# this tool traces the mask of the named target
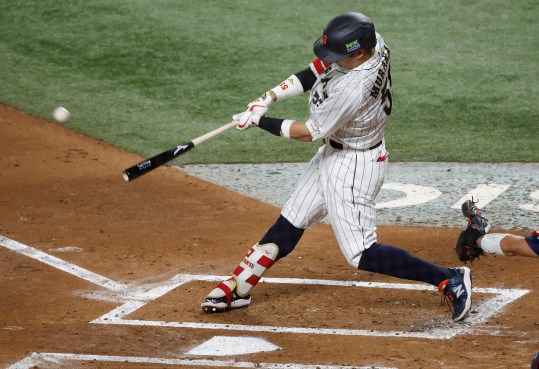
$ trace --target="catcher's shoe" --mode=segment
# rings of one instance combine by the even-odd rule
[[[247,306],[251,303],[251,299],[250,295],[243,296],[239,296],[236,290],[236,281],[232,278],[219,284],[206,298],[201,305],[202,310],[208,313],[213,313],[224,312],[228,310]]]
[[[450,302],[452,306],[452,319],[455,321],[459,321],[463,319],[471,308],[472,282],[472,278],[470,269],[466,267],[461,267],[457,268],[449,268],[452,275],[451,278],[440,283],[438,289],[442,294],[442,304],[446,301]]]

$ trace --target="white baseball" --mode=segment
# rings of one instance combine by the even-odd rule
[[[70,113],[66,108],[62,107],[58,107],[54,109],[53,113],[53,117],[57,122],[64,123],[68,121],[70,117]]]

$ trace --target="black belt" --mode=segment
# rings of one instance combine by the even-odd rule
[[[329,142],[330,146],[334,148],[335,149],[342,150],[344,149],[343,144],[340,143],[330,139]],[[372,150],[378,147],[382,144],[382,140],[376,144],[368,148],[367,150]]]

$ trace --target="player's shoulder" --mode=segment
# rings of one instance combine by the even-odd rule
[[[317,56],[310,64],[309,66],[311,70],[312,70],[316,77],[320,77],[328,67],[332,66],[332,63],[325,62],[320,59]]]

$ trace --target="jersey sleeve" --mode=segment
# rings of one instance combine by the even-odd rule
[[[330,63],[324,62],[318,58],[315,58],[310,64],[309,66],[312,71],[317,78],[319,78],[326,68],[327,68],[332,64]]]

